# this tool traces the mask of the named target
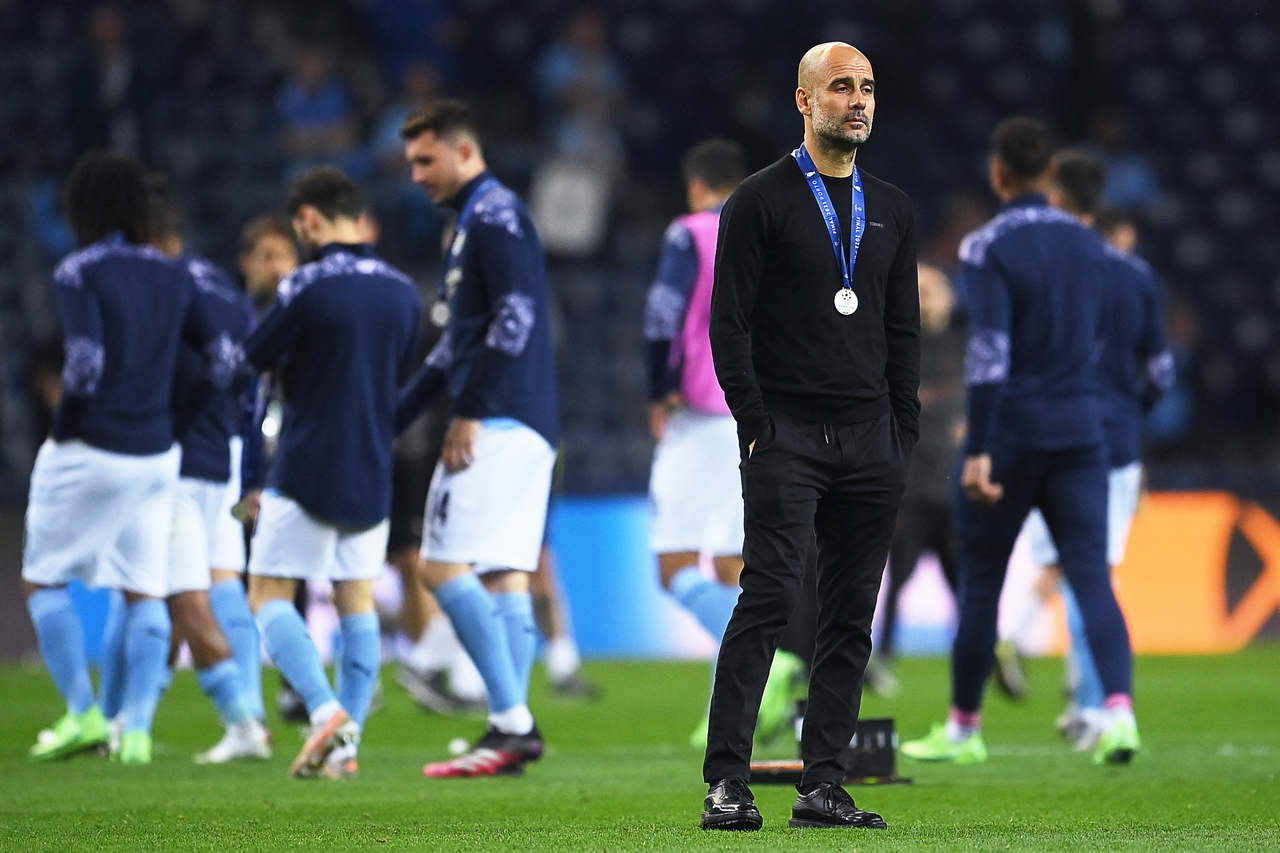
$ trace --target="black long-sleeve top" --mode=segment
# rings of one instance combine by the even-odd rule
[[[860,169],[868,221],[851,279],[860,304],[853,315],[839,315],[834,306],[835,295],[844,279],[821,212],[794,158],[789,155],[746,179],[725,204],[720,220],[710,334],[716,373],[738,424],[739,437],[744,446],[764,433],[770,411],[816,422],[845,425],[875,419],[891,407],[901,436],[913,444],[918,433],[919,401],[920,326],[913,207],[903,191]],[[840,221],[847,255],[851,228],[851,179],[822,176]]]

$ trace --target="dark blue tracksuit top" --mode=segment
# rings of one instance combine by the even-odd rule
[[[65,336],[65,364],[63,372],[63,396],[52,426],[52,437],[59,441],[79,439],[94,447],[122,454],[151,455],[166,452],[175,442],[172,393],[180,349],[184,342],[200,354],[194,368],[214,387],[225,388],[235,375],[239,349],[197,296],[197,286],[185,264],[148,246],[134,245],[117,235],[69,254],[55,270],[55,294]]]
[[[397,393],[413,369],[421,303],[411,279],[376,257],[368,245],[330,244],[319,249],[318,259],[295,270],[280,282],[276,301],[244,344],[245,357],[256,369],[276,371],[283,397],[284,413],[280,441],[266,484],[299,504],[307,513],[337,528],[364,529],[385,520],[390,514],[392,449]]]

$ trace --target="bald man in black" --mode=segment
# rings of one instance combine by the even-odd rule
[[[805,551],[816,533],[818,548],[818,631],[802,743],[804,770],[791,826],[884,828],[881,816],[858,809],[841,786],[846,770],[839,758],[855,731],[874,609],[912,448],[918,435],[919,321],[913,210],[904,192],[855,167],[856,152],[870,134],[875,108],[875,83],[868,58],[846,43],[829,43],[813,47],[801,61],[795,98],[806,128],[802,147],[744,181],[725,206],[721,218],[710,333],[716,372],[738,424],[746,517],[742,592],[720,649],[703,777],[711,785],[702,819],[703,828],[758,829],[763,823],[747,784],[754,726],[771,659],[800,593]]]

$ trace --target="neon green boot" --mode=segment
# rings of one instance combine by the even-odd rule
[[[956,764],[977,764],[985,762],[987,758],[987,750],[979,731],[957,741],[948,736],[945,724],[935,724],[927,736],[920,739],[905,742],[899,747],[904,756],[922,761],[948,762]]]
[[[67,713],[55,723],[52,728],[41,732],[36,743],[29,749],[29,759],[35,761],[46,761],[60,759],[107,743],[109,735],[108,724],[99,707],[95,705],[78,715]]]
[[[143,765],[150,764],[152,759],[152,738],[148,732],[140,730],[125,731],[121,739],[120,751],[112,756],[121,764],[136,765]]]
[[[1113,721],[1102,733],[1097,746],[1092,756],[1092,761],[1095,765],[1108,764],[1129,764],[1141,748],[1141,744],[1135,721],[1130,714]]]

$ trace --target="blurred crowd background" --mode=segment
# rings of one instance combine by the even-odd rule
[[[803,128],[792,101],[797,59],[812,43],[839,38],[861,47],[873,61],[879,90],[875,130],[858,163],[909,192],[918,207],[921,259],[951,270],[960,237],[993,213],[995,202],[986,186],[986,139],[998,119],[1024,111],[1047,119],[1065,141],[1099,151],[1110,169],[1105,201],[1133,213],[1140,224],[1139,250],[1165,282],[1169,332],[1178,359],[1179,387],[1149,415],[1150,481],[1156,487],[1223,488],[1260,499],[1280,493],[1280,33],[1275,4],[1264,0],[877,0],[797,4],[750,0],[571,3],[560,0],[159,0],[96,6],[80,2],[0,0],[0,463],[0,501],[21,507],[34,454],[43,437],[61,340],[49,285],[52,267],[74,245],[58,209],[61,181],[80,152],[101,147],[129,154],[170,175],[184,203],[189,247],[234,271],[239,229],[256,214],[280,211],[289,177],[313,163],[334,162],[366,186],[380,230],[380,252],[434,292],[443,223],[423,192],[408,182],[397,129],[412,106],[436,94],[465,97],[476,107],[493,171],[529,199],[549,251],[562,379],[566,491],[577,494],[639,494],[646,489],[652,445],[644,415],[646,385],[642,314],[664,227],[684,206],[678,159],[688,146],[712,134],[740,140],[758,169],[796,146]]]

